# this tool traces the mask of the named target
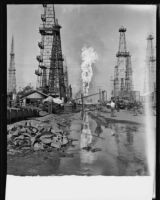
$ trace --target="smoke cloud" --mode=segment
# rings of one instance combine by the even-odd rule
[[[82,63],[81,65],[81,69],[82,73],[81,71],[82,85],[83,93],[85,96],[88,95],[89,87],[90,83],[92,79],[93,74],[92,65],[93,64],[98,60],[98,55],[93,48],[94,47],[83,47],[81,51],[82,51],[81,54]]]

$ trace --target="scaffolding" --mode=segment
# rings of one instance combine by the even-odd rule
[[[61,27],[58,23],[58,21],[55,16],[54,4],[43,4],[44,12],[41,16],[42,24],[39,28],[39,31],[41,35],[41,41],[37,43],[40,49],[40,55],[36,56],[39,63],[38,68],[39,69],[34,72],[37,76],[38,88],[44,92],[48,93],[55,97],[61,97],[59,98],[65,97],[66,94],[64,81],[63,64],[63,59],[61,46],[61,42],[60,31]]]
[[[154,39],[153,35],[150,34],[147,38],[147,42],[146,59],[146,66],[145,71],[144,88],[144,94],[150,95],[152,100],[152,102],[155,106],[156,102],[156,58],[154,54],[153,39]]]
[[[122,26],[119,30],[120,35],[119,40],[119,46],[118,51],[116,55],[117,59],[117,64],[114,69],[114,97],[117,98],[117,97],[124,98],[130,98],[131,91],[133,90],[132,75],[131,56],[129,52],[130,51],[127,51],[126,39],[125,34],[126,30],[127,29]]]
[[[15,94],[16,94],[16,73],[15,64],[15,60],[14,45],[14,39],[12,35],[11,49],[10,56],[10,65],[8,70],[9,74],[8,81],[8,93]]]

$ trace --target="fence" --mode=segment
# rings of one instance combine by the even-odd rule
[[[34,117],[39,116],[39,110],[32,108],[7,108],[7,123],[10,123],[25,119],[30,117]]]

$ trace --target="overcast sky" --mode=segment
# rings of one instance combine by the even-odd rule
[[[80,80],[81,50],[83,46],[92,47],[97,53],[99,58],[94,67],[94,76],[93,78],[95,87],[100,87],[107,90],[109,92],[111,88],[110,76],[113,75],[114,67],[117,63],[116,54],[118,50],[119,40],[119,29],[122,25],[127,28],[126,36],[127,46],[127,50],[130,51],[132,61],[134,90],[143,90],[143,82],[147,41],[146,39],[148,34],[152,34],[156,36],[156,6],[136,5],[55,5],[55,6],[56,17],[58,18],[59,23],[62,27],[61,31],[62,49],[63,54],[66,56],[69,74],[69,80],[72,85],[74,93],[78,91],[80,87]],[[36,84],[36,76],[34,72],[38,67],[38,63],[35,57],[40,54],[38,43],[41,39],[41,35],[39,33],[39,26],[42,22],[40,16],[43,12],[43,6],[38,4],[36,5],[7,5],[7,31],[8,67],[10,58],[9,56],[11,45],[11,40],[12,34],[14,35],[15,47],[15,58],[17,85],[17,90],[20,86],[24,86],[29,83],[35,86]],[[154,38],[154,45],[156,42]]]

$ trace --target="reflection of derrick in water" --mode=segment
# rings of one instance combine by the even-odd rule
[[[134,133],[128,129],[127,128],[126,126],[126,138],[129,146],[132,147],[133,151],[134,150],[132,144],[133,146],[134,138]]]
[[[128,165],[128,163],[127,163],[125,158],[121,153],[121,146],[120,142],[119,129],[118,124],[114,123],[111,125],[112,130],[114,130],[115,141],[117,145],[117,155],[118,153],[117,157],[116,161],[117,159],[117,165],[119,173],[119,175],[125,175],[126,173],[126,169]]]
[[[91,135],[93,136],[92,141],[93,142],[89,145],[93,147],[94,145],[95,147],[96,142],[97,144],[98,139],[104,139],[104,138],[100,136],[103,131],[103,130],[100,123],[98,121],[97,124],[96,128],[94,132],[96,134]]]
[[[100,123],[98,122],[97,121],[97,126],[95,130],[95,133],[98,135],[96,136],[100,136],[100,135],[103,131]]]
[[[121,141],[120,138],[120,128],[118,124],[113,124],[115,125],[111,127],[114,129],[115,133],[115,140],[117,144],[117,154],[118,152],[117,159],[117,163],[119,174],[120,175],[126,175],[127,171],[128,167],[129,169],[129,165],[132,161],[130,160],[133,160],[129,158],[131,158],[130,155],[128,160],[127,156],[128,158],[127,153],[134,152],[134,150],[131,145],[133,140],[132,141],[132,137],[129,132],[126,126],[125,129],[123,133],[125,134],[126,131],[126,135],[127,145],[126,147],[123,143],[125,141]],[[125,150],[125,155],[124,152],[122,149],[123,147],[123,144],[126,149]],[[130,147],[130,151],[129,149]]]
[[[103,130],[100,123],[98,122],[96,122],[97,124],[96,128],[94,132],[96,134],[92,134],[90,128],[88,118],[88,114],[86,111],[83,115],[83,119],[82,132],[82,136],[81,134],[83,140],[81,141],[85,141],[86,145],[85,146],[82,144],[83,147],[80,148],[89,147],[93,147],[99,138],[100,139],[105,139],[101,137],[100,138],[100,134],[104,131]],[[84,136],[85,138],[84,140],[83,138]]]
[[[117,146],[117,154],[118,152],[117,159],[117,163],[119,174],[120,175],[126,175],[129,173],[130,175],[130,169],[133,174],[133,169],[132,169],[134,166],[134,173],[137,173],[138,175],[142,175],[146,173],[147,172],[146,168],[146,164],[144,163],[144,159],[138,154],[136,152],[134,146],[134,131],[136,130],[134,127],[134,129],[128,126],[126,126],[124,131],[123,134],[126,134],[126,144],[125,142],[120,140],[120,133],[119,129],[118,124],[112,124],[112,129],[114,129],[114,133],[115,139]],[[121,149],[126,148],[123,150]]]

